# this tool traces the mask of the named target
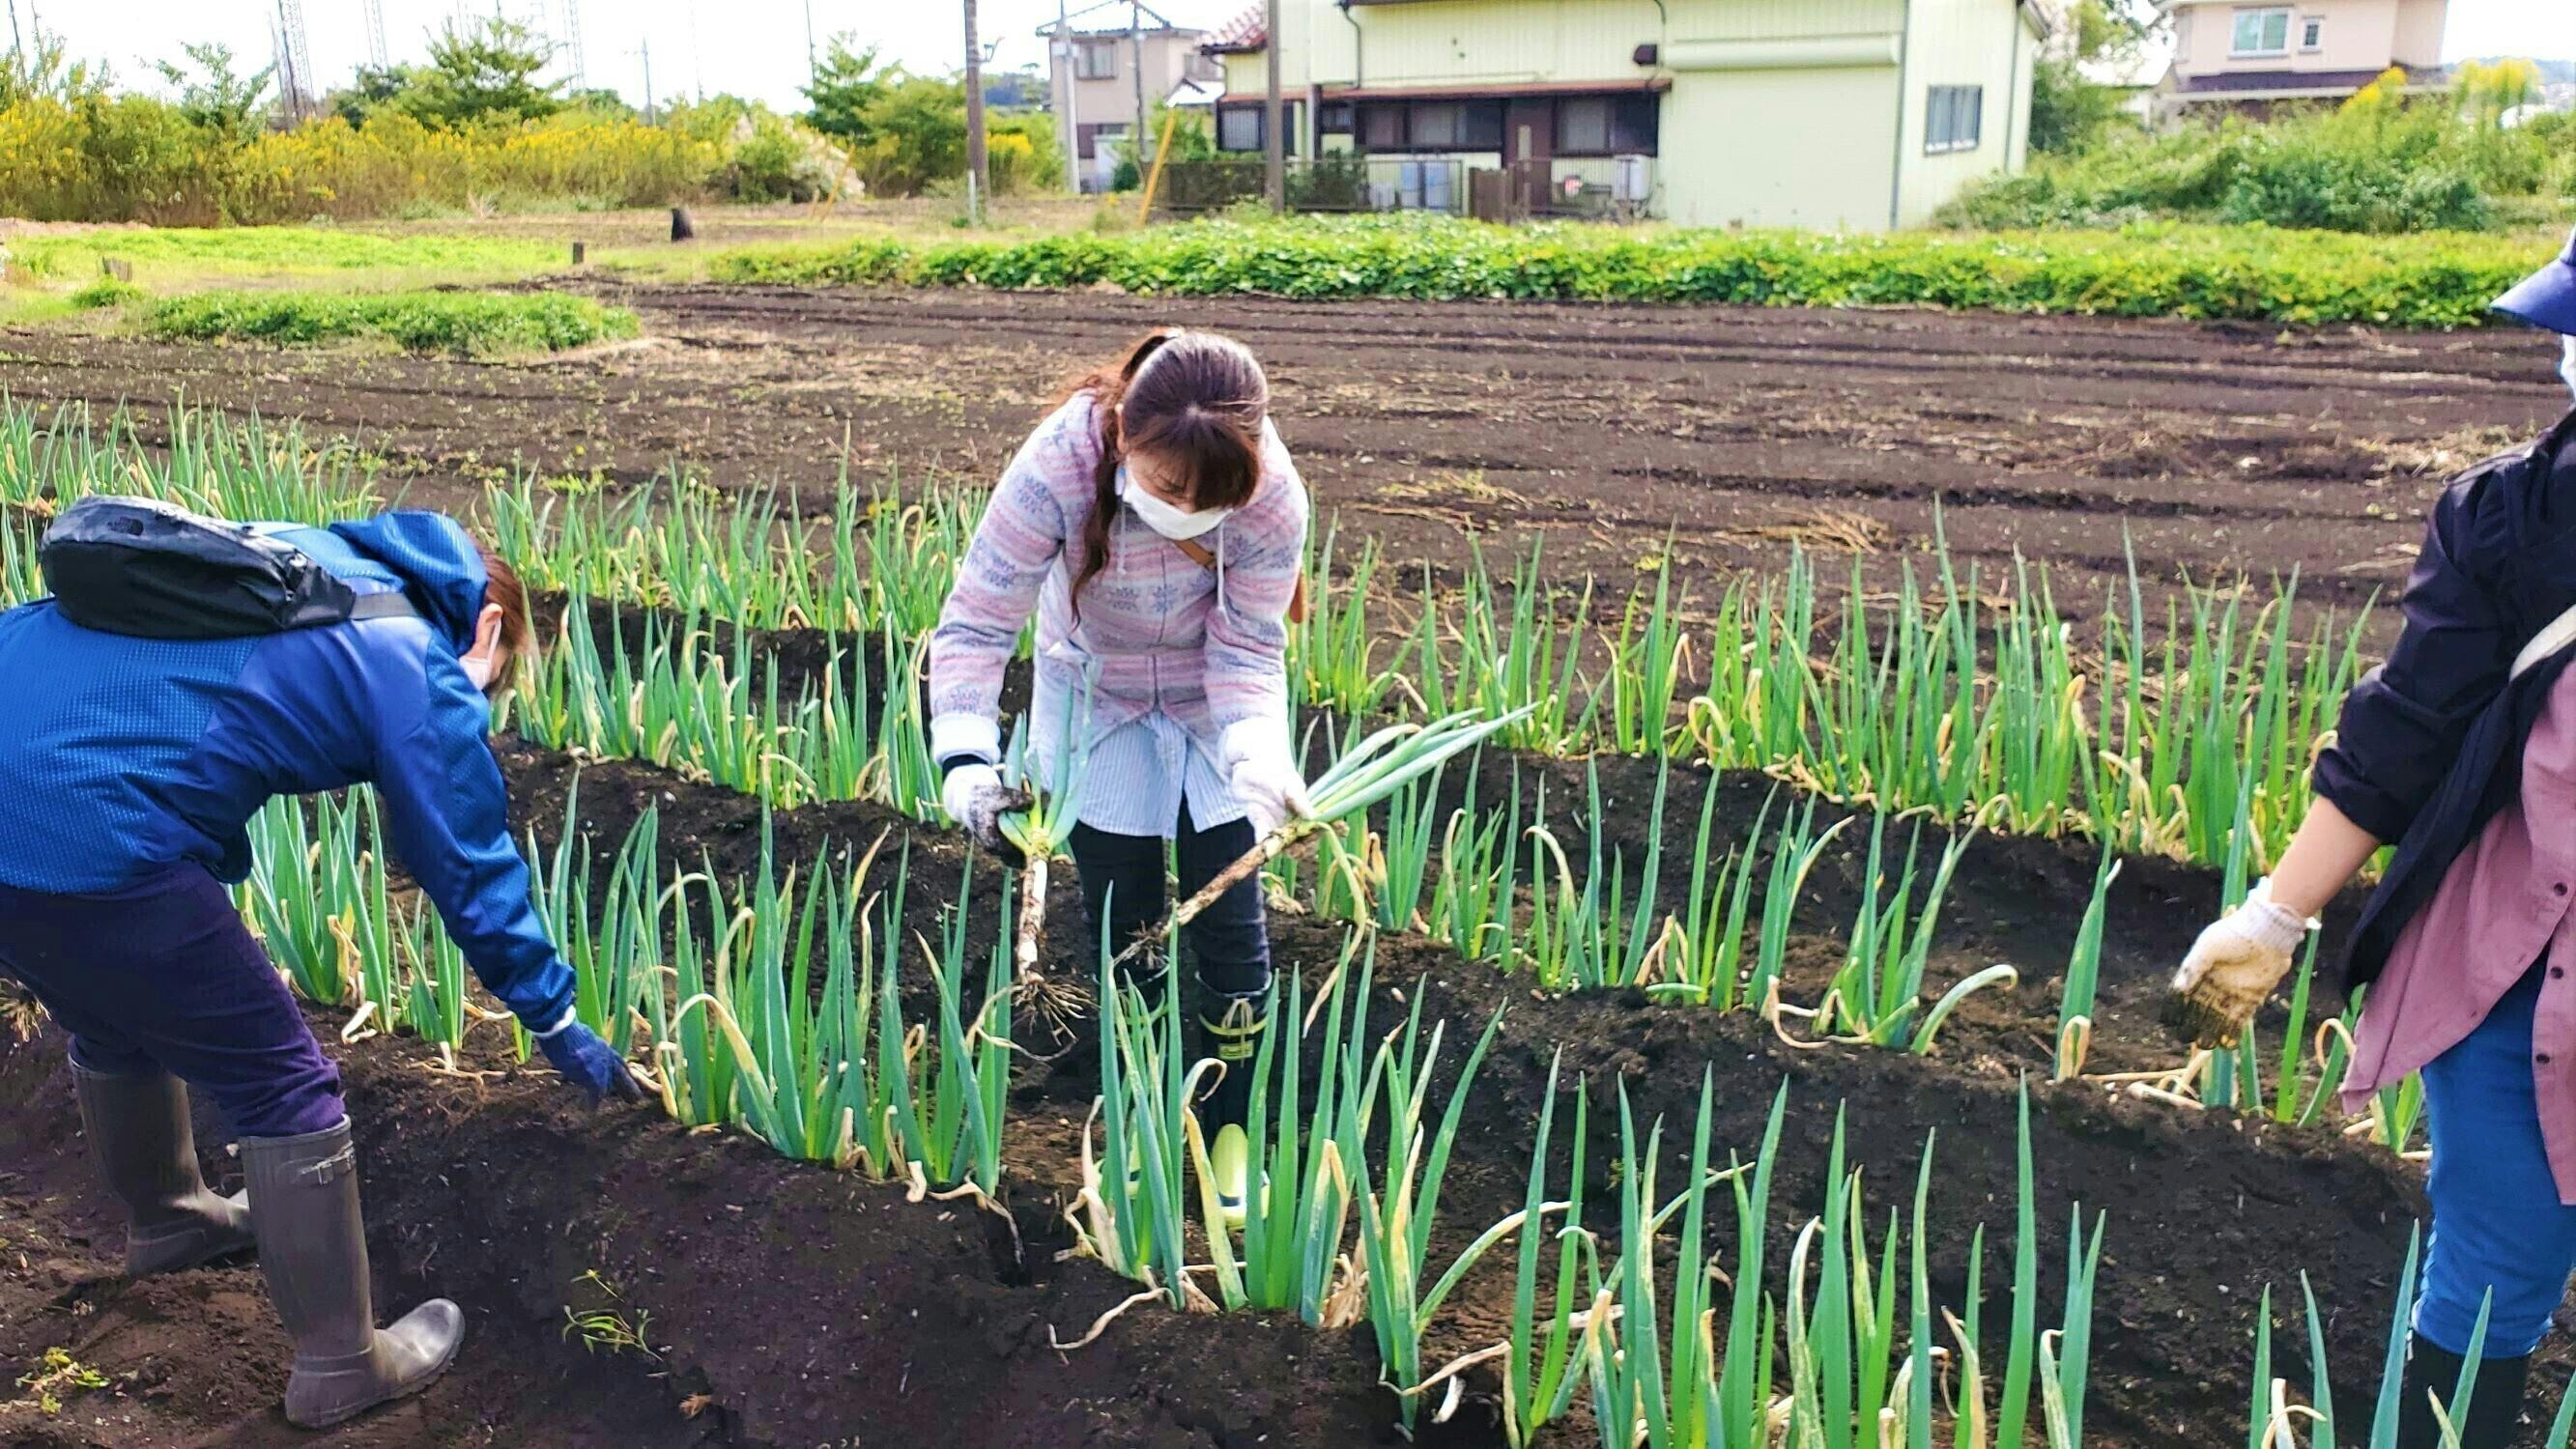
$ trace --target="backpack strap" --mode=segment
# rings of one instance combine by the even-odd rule
[[[2511,668],[2509,678],[2518,678],[2550,657],[2576,644],[2576,607],[2571,607],[2546,624],[2520,650]]]
[[[1311,612],[1305,577],[1301,568],[1296,577],[1294,588],[1286,613],[1289,622],[1299,624],[1307,623]],[[1218,561],[1214,553],[1194,540],[1171,540],[1181,551],[1201,567],[1212,572],[1218,568]]]
[[[401,590],[394,589],[357,595],[351,602],[347,615],[347,622],[357,622],[380,619],[419,617],[418,613]]]

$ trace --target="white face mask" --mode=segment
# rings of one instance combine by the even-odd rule
[[[1174,541],[1192,540],[1218,527],[1235,510],[1223,508],[1194,511],[1181,509],[1134,482],[1123,464],[1118,473],[1118,494],[1154,532]]]
[[[2567,384],[2572,394],[2576,394],[2576,335],[2569,335],[2562,340],[2562,359],[2559,370],[2562,378]]]
[[[459,664],[469,681],[478,692],[488,694],[493,676],[495,660],[491,655],[469,655],[460,658]]]

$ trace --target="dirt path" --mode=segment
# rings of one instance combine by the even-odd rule
[[[1472,536],[1504,552],[1544,535],[1555,573],[1627,578],[1671,536],[1701,598],[1738,570],[1777,568],[1793,538],[1831,551],[1861,545],[1882,580],[1941,523],[1954,547],[1992,572],[2021,556],[2050,564],[2062,608],[2092,609],[2132,548],[2151,579],[2302,573],[2309,596],[2353,604],[2399,579],[2423,505],[2449,471],[2536,431],[2566,402],[2542,347],[2527,333],[2280,332],[2260,327],[1920,312],[1146,299],[1115,295],[583,285],[644,312],[646,341],[537,363],[493,365],[351,353],[191,347],[21,331],[0,341],[0,386],[20,399],[161,408],[174,398],[304,420],[317,432],[356,434],[426,497],[518,467],[632,482],[678,460],[719,483],[829,484],[846,439],[857,477],[995,474],[1071,371],[1166,320],[1225,329],[1251,343],[1273,370],[1281,427],[1328,514],[1385,540],[1390,558],[1455,564]]]

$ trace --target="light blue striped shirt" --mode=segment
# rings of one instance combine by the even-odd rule
[[[1166,713],[1156,710],[1104,732],[1093,743],[1075,810],[1081,822],[1098,831],[1135,836],[1173,837],[1183,799],[1187,799],[1194,825],[1202,830],[1244,818],[1247,813],[1211,754]],[[1032,762],[1043,782],[1051,759]]]

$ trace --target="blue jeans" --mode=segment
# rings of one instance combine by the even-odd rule
[[[71,1038],[71,1056],[85,1070],[113,1077],[167,1072],[207,1093],[237,1136],[294,1137],[333,1127],[345,1118],[336,1066],[321,1052],[278,971],[248,931],[224,888],[199,865],[177,865],[125,890],[94,896],[55,895],[0,886],[0,972],[23,982]]]
[[[2429,1185],[2433,1224],[2414,1328],[2419,1335],[2452,1354],[2466,1354],[2482,1308],[2492,1292],[2483,1355],[2496,1359],[2524,1357],[2539,1346],[2576,1266],[2576,1207],[2563,1206],[2544,1148],[2534,1085],[2533,1023],[2545,962],[2520,981],[2470,1035],[2426,1067],[2423,1073],[2432,1158]]]

